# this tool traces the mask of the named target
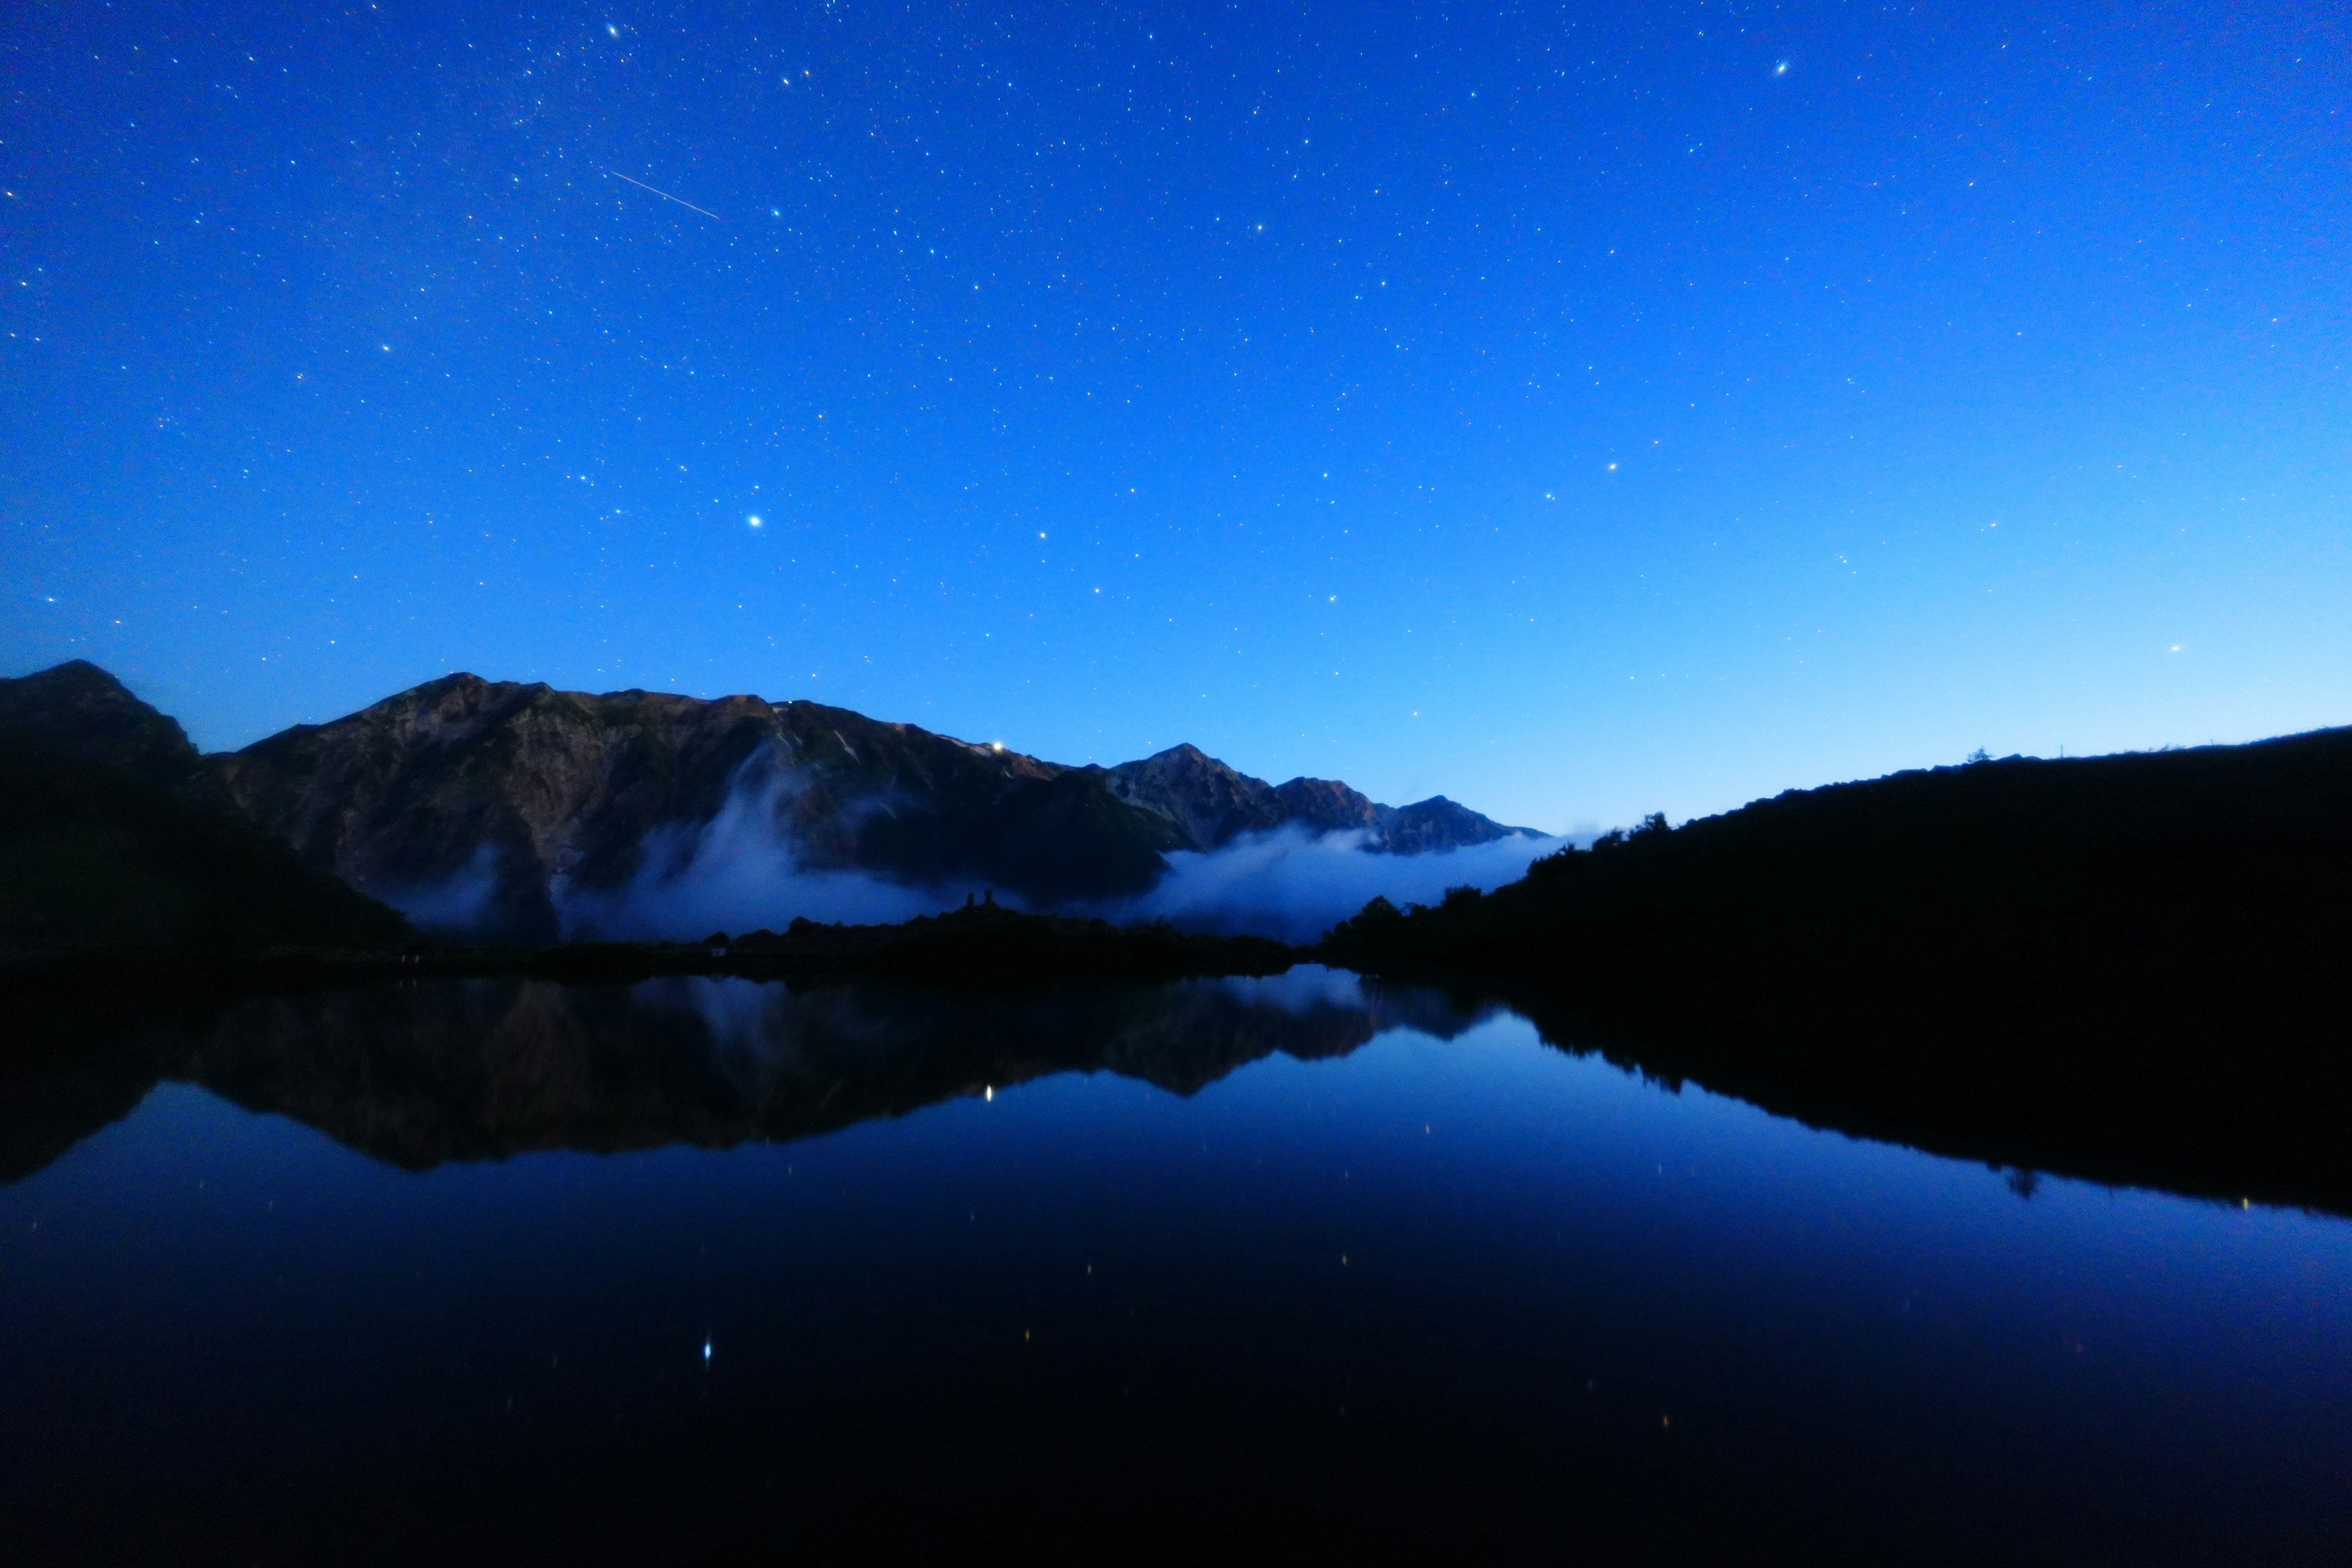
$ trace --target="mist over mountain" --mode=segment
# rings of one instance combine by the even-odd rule
[[[1246,835],[1296,826],[1360,832],[1365,847],[1425,851],[1528,836],[1440,799],[1392,810],[1336,782],[1300,779],[1272,787],[1185,746],[1121,768],[1073,767],[816,703],[738,696],[711,700],[635,690],[592,696],[459,674],[425,684],[325,725],[294,727],[215,763],[238,806],[314,863],[428,920],[534,941],[590,931],[686,934],[738,909],[738,923],[791,918],[898,918],[958,889],[990,887],[1034,907],[1106,903],[1146,894],[1167,872],[1169,854],[1213,852]]]
[[[290,847],[310,865],[406,912],[426,928],[532,942],[583,936],[688,936],[793,919],[899,920],[984,889],[1027,908],[1075,908],[1308,938],[1379,890],[1420,897],[1456,881],[1507,881],[1549,841],[1535,830],[1505,826],[1442,796],[1398,808],[1374,802],[1340,782],[1301,778],[1269,785],[1185,744],[1115,768],[1070,766],[810,701],[770,702],[751,695],[707,700],[638,690],[591,695],[458,673],[418,686],[330,723],[292,727],[236,752],[199,755],[178,727],[95,667],[79,663],[0,685],[0,728],[128,771],[184,799],[229,810]],[[1435,856],[1406,875],[1396,857]]]

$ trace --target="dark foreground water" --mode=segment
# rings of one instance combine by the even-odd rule
[[[1310,969],[1278,979],[1015,998],[680,980],[600,991],[488,981],[251,1005],[208,1018],[49,1029],[45,1064],[0,1083],[0,1523],[9,1561],[561,1560],[1061,1548],[1102,1558],[1184,1547],[1506,1549],[1570,1561],[2352,1562],[2352,1224],[2034,1178],[1809,1130],[1694,1089],[1677,1094],[1543,1045],[1528,1024]]]

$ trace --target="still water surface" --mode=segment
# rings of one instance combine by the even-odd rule
[[[940,1553],[1031,1542],[1139,1556],[1191,1541],[1528,1548],[1610,1561],[2352,1562],[2352,1226],[2339,1219],[2035,1180],[1809,1129],[1690,1088],[1677,1093],[1544,1044],[1526,1022],[1307,969],[1283,977],[1018,999],[696,979],[595,991],[487,981],[273,1004],[99,1042],[121,1084],[0,1098],[13,1139],[65,1150],[0,1191],[0,1510],[15,1558],[289,1562],[562,1551],[576,1558],[922,1545]],[[94,1127],[30,1127],[85,1100]]]

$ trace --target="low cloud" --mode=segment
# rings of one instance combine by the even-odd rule
[[[486,843],[478,847],[466,866],[444,879],[425,883],[374,883],[363,890],[407,917],[419,931],[436,935],[470,934],[479,930],[499,880],[499,858],[492,845]]]
[[[955,900],[944,891],[910,887],[861,870],[808,868],[780,823],[793,781],[782,769],[747,765],[719,814],[703,824],[672,824],[646,836],[638,871],[625,888],[610,891],[578,889],[560,880],[551,891],[567,939],[690,940],[708,933],[782,929],[797,917],[823,922],[889,923],[940,911]]]
[[[822,922],[888,923],[952,909],[967,889],[908,885],[863,869],[811,867],[787,826],[794,781],[789,769],[759,757],[745,765],[719,814],[705,822],[670,824],[646,836],[636,874],[621,889],[587,889],[559,877],[550,891],[567,940],[692,940],[709,932],[783,929],[798,917]],[[1378,895],[1402,904],[1436,902],[1448,889],[1467,884],[1487,890],[1518,879],[1531,862],[1570,840],[1516,837],[1418,856],[1367,852],[1362,832],[1314,833],[1297,826],[1244,837],[1212,852],[1168,854],[1168,869],[1151,889],[1125,899],[1054,907],[1005,898],[1009,906],[1105,917],[1121,924],[1162,920],[1184,930],[1310,942]],[[426,929],[448,931],[478,925],[497,888],[497,859],[486,847],[458,876],[429,888],[399,889],[386,899]]]
[[[1303,964],[1272,976],[1225,976],[1213,983],[1244,1005],[1269,1007],[1294,1017],[1305,1017],[1324,1010],[1360,1010],[1367,1006],[1360,977],[1352,972],[1328,968],[1319,964]]]
[[[1487,890],[1519,879],[1531,861],[1564,847],[1562,839],[1516,837],[1412,856],[1367,853],[1360,831],[1317,835],[1294,826],[1270,833],[1247,836],[1210,853],[1170,853],[1170,870],[1145,894],[1105,907],[1098,911],[1121,921],[1163,919],[1183,929],[1227,934],[1255,934],[1308,942],[1379,895],[1397,903],[1435,903],[1449,888],[1467,884]]]

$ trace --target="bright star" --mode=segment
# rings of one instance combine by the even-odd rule
[[[754,529],[761,528],[763,520],[758,515],[750,515],[747,520],[749,526]]]

